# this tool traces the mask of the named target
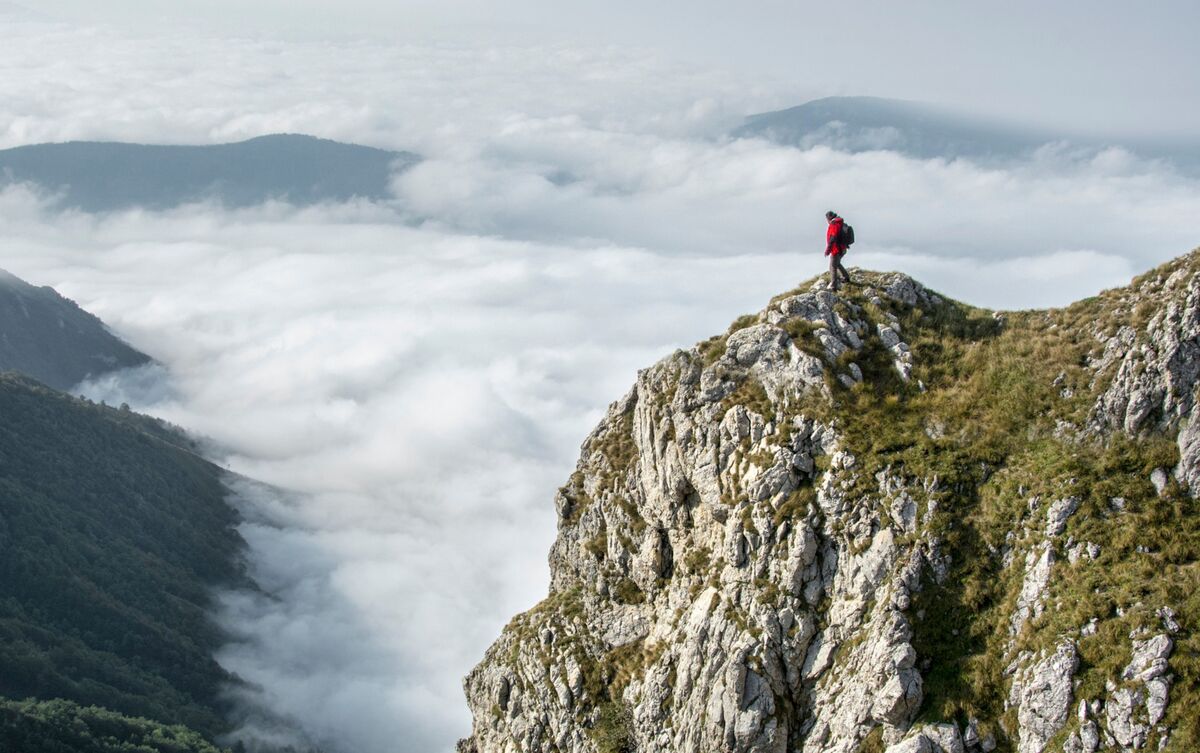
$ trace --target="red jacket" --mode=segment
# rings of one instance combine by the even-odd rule
[[[832,254],[840,255],[846,251],[846,247],[842,244],[840,239],[843,222],[843,218],[839,217],[835,217],[829,222],[827,232],[827,247],[825,253],[826,257]]]

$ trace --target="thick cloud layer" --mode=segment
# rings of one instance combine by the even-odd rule
[[[344,46],[173,38],[145,40],[27,23],[0,33],[0,143],[74,137],[206,142],[290,130],[422,152],[428,160],[395,180],[396,202],[293,209],[279,204],[232,212],[200,205],[164,213],[52,214],[38,198],[19,188],[0,193],[1,267],[77,299],[167,370],[86,387],[94,397],[127,401],[213,439],[213,457],[251,481],[236,481],[254,572],[267,595],[223,594],[221,618],[235,636],[220,659],[257,688],[244,694],[247,734],[289,736],[263,721],[270,712],[331,751],[447,751],[469,725],[458,683],[507,619],[545,594],[545,553],[554,534],[553,491],[570,472],[579,443],[604,409],[631,385],[636,369],[710,334],[822,267],[823,211],[831,207],[852,218],[860,239],[848,263],[909,272],[952,296],[996,307],[1054,305],[1095,292],[1195,246],[1200,238],[1200,184],[1115,151],[1084,160],[1050,149],[1019,169],[984,170],[963,162],[917,161],[886,153],[845,154],[717,139],[734,113],[762,110],[754,87],[618,50]]]
[[[38,0],[37,7],[47,13],[158,29],[168,24],[226,30],[221,34],[245,34],[250,30],[323,39],[335,34],[370,35],[422,41],[450,35],[484,41],[558,39],[574,45],[651,46],[671,56],[739,71],[747,76],[791,79],[812,97],[836,94],[871,94],[966,105],[998,117],[1045,121],[1070,130],[1174,132],[1188,137],[1200,129],[1200,101],[1187,94],[1200,90],[1200,52],[1194,43],[1194,31],[1200,24],[1200,7],[1192,0],[1159,0],[1146,8],[1118,0],[1095,0],[1049,3],[1032,0],[1014,0],[1001,4],[927,0],[832,3],[822,0],[768,0],[735,4],[720,0],[573,0],[569,4],[552,0],[405,0],[395,3],[384,0],[180,0],[152,3],[142,0]]]
[[[536,602],[546,591],[545,555],[553,535],[552,493],[569,471],[577,446],[607,401],[625,392],[637,368],[654,360],[680,340],[721,328],[732,313],[762,300],[780,260],[765,256],[684,260],[645,251],[607,247],[580,249],[444,234],[389,224],[345,224],[337,211],[216,217],[198,213],[44,223],[17,227],[24,247],[14,266],[39,280],[53,282],[169,366],[173,390],[149,405],[110,380],[87,389],[94,398],[130,402],[212,438],[230,470],[292,491],[281,498],[253,485],[239,485],[256,577],[273,599],[230,594],[224,618],[239,636],[221,661],[264,690],[254,701],[297,720],[309,735],[336,750],[437,750],[467,729],[458,681],[511,614]]]

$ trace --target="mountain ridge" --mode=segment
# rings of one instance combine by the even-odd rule
[[[54,208],[104,212],[140,207],[157,211],[195,202],[212,201],[232,209],[280,199],[301,206],[360,198],[378,201],[391,199],[390,182],[393,173],[409,167],[419,159],[415,154],[339,142],[301,134],[269,134],[234,143],[206,145],[169,145],[82,141],[29,145],[0,150],[0,185],[30,184],[51,197]]]
[[[0,370],[14,370],[28,375],[56,389],[67,390],[89,377],[151,363],[150,357],[138,351],[111,333],[102,321],[48,286],[36,287],[4,270],[0,270]]]
[[[864,96],[840,96],[813,100],[794,107],[747,116],[743,124],[730,133],[733,138],[759,138],[804,149],[823,146],[852,153],[883,150],[893,151],[922,159],[967,159],[990,165],[1034,158],[1038,150],[1047,149],[1092,158],[1108,148],[1123,148],[1145,158],[1165,161],[1187,174],[1200,173],[1200,142],[1176,137],[1104,136],[1058,130],[975,115],[921,102]]]
[[[551,552],[551,589],[547,600],[513,620],[464,682],[474,725],[460,752],[686,750],[929,753],[936,751],[1094,752],[1102,738],[1126,750],[1194,751],[1200,728],[1188,710],[1199,704],[1200,512],[1194,496],[1200,452],[1194,415],[1200,336],[1200,249],[1137,278],[1131,285],[1048,311],[992,312],[951,301],[900,274],[857,272],[863,284],[835,296],[820,279],[778,296],[760,313],[740,318],[727,332],[646,368],[583,444],[579,466],[555,499],[560,532]]]

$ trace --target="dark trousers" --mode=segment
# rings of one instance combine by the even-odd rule
[[[829,254],[830,264],[830,272],[832,289],[836,291],[839,287],[839,272],[847,284],[851,282],[849,274],[841,263],[841,258],[843,254],[839,253]]]

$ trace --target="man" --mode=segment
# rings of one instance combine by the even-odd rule
[[[824,254],[830,259],[831,288],[836,292],[839,287],[839,274],[844,277],[846,283],[851,284],[850,276],[842,264],[841,259],[847,248],[842,239],[842,231],[844,220],[833,211],[828,211],[825,216],[828,222],[827,233],[827,246]]]

